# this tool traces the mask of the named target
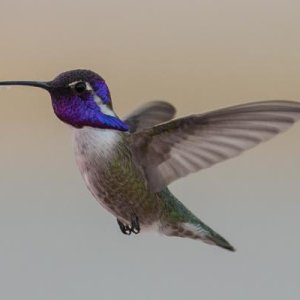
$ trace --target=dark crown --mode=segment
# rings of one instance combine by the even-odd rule
[[[89,82],[93,81],[104,82],[104,80],[101,76],[94,72],[89,70],[80,69],[76,69],[78,70],[67,71],[60,74],[51,81],[50,83],[52,87],[60,87],[65,86],[73,82],[78,81],[85,81]]]

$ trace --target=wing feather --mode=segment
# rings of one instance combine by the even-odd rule
[[[244,104],[206,113],[173,120],[138,132],[130,136],[134,157],[143,168],[147,177],[150,187],[154,191],[159,191],[173,181],[190,173],[207,168],[217,163],[236,156],[245,151],[285,130],[300,118],[300,103],[292,101],[267,101]]]
[[[140,131],[144,129],[152,127],[163,122],[171,120],[175,115],[176,111],[173,105],[167,102],[163,101],[152,101],[145,104],[138,108],[125,118],[125,122],[129,125],[130,132],[135,132]]]

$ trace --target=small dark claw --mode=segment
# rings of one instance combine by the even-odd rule
[[[128,225],[124,225],[118,218],[117,220],[118,224],[122,233],[126,235],[130,235],[132,231],[130,227]]]
[[[133,234],[138,234],[140,231],[140,226],[138,217],[135,214],[132,218],[131,223],[131,232],[135,233]]]
[[[131,219],[131,226],[126,225],[122,223],[118,218],[117,220],[118,224],[122,233],[126,235],[130,235],[131,233],[138,234],[140,231],[140,226],[138,217],[134,214]]]

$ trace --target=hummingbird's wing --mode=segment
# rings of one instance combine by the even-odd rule
[[[159,191],[173,181],[188,174],[211,166],[217,163],[238,155],[245,150],[253,147],[261,142],[265,141],[277,134],[285,130],[300,118],[300,103],[291,101],[264,101],[239,105],[202,114],[176,119],[166,123],[130,135],[133,152],[136,160],[143,168],[151,189],[156,192]]]
[[[152,127],[163,122],[171,120],[175,116],[176,110],[174,106],[167,102],[163,101],[152,101],[143,105],[135,110],[125,118],[125,122],[129,127],[131,132],[135,132],[140,131],[144,129]]]

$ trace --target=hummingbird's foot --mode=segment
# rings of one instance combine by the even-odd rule
[[[131,232],[135,233],[133,234],[138,234],[140,231],[140,226],[138,217],[135,214],[132,218],[131,223]]]
[[[140,226],[138,217],[134,214],[131,219],[131,226],[123,224],[118,218],[117,220],[118,224],[122,233],[126,235],[130,235],[131,233],[138,234],[140,231]]]
[[[118,218],[117,220],[118,224],[122,233],[126,235],[130,235],[132,231],[130,227],[128,225],[124,225]]]

